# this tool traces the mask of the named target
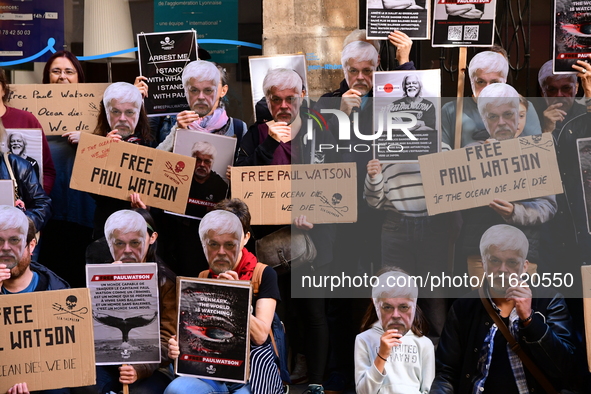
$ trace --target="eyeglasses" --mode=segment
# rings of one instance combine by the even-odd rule
[[[297,102],[299,98],[298,96],[289,96],[285,98],[281,98],[276,96],[273,96],[270,100],[271,103],[275,105],[281,105],[284,101],[289,105],[293,104]]]
[[[61,76],[62,73],[64,73],[68,76],[72,76],[77,74],[77,71],[73,69],[68,68],[68,69],[63,70],[56,68],[50,70],[50,73],[55,76]]]
[[[399,307],[395,307],[389,304],[383,304],[379,307],[383,310],[382,311],[388,314],[389,314],[393,313],[397,308],[400,313],[405,313],[409,311],[410,307],[410,306],[406,304],[401,304],[397,306]]]
[[[353,68],[348,68],[347,71],[350,75],[355,76],[357,76],[360,72],[365,76],[370,76],[372,75],[374,70],[372,69],[364,69],[360,70]]]
[[[506,120],[511,120],[515,118],[516,114],[516,112],[512,111],[505,111],[501,116]],[[486,117],[489,121],[494,122],[498,121],[500,117],[498,114],[492,113],[487,113]]]
[[[131,248],[136,249],[141,247],[143,243],[139,240],[133,240],[128,243],[124,242],[120,240],[115,240],[115,242],[113,242],[113,246],[118,249],[124,249],[128,244]]]
[[[511,269],[515,269],[519,267],[522,263],[521,261],[511,259],[504,262],[507,268]],[[485,262],[489,265],[495,267],[500,267],[503,263],[503,261],[499,259],[494,257],[491,257]]]
[[[211,88],[208,88],[201,90],[194,87],[192,87],[188,90],[191,95],[195,95],[199,96],[202,91],[205,96],[209,96],[213,94],[214,94],[215,90]]]
[[[196,162],[196,164],[202,163],[209,166],[213,163],[213,160],[209,159],[203,159],[199,157],[196,154],[192,156],[195,158]]]
[[[125,116],[130,118],[135,116],[137,112],[138,111],[133,110],[129,109],[131,110],[126,110],[123,112],[125,115]],[[122,111],[114,108],[109,111],[112,115],[116,117],[120,117],[122,115]]]
[[[9,245],[16,246],[20,244],[22,240],[20,237],[11,237],[7,240],[0,238],[0,245],[1,245],[3,246],[7,241]]]
[[[222,244],[219,243],[214,241],[208,240],[207,239],[206,245],[213,250],[218,250],[221,248]],[[224,250],[229,251],[233,251],[235,250],[237,246],[237,242],[225,242],[223,245]]]

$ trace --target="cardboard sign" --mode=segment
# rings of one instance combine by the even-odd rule
[[[143,102],[148,115],[175,115],[184,110],[189,108],[182,82],[182,74],[184,69],[189,62],[197,60],[197,53],[196,32],[193,30],[172,32],[140,34],[137,35],[140,75],[145,76],[149,87],[148,96]]]
[[[9,295],[0,295],[0,380],[0,392],[4,393],[16,383],[26,382],[30,391],[82,386],[95,384],[95,359],[90,298],[88,288],[76,289],[58,290]]]
[[[12,107],[25,110],[31,112],[40,122],[46,135],[60,135],[67,132],[78,131],[89,133],[93,132],[97,123],[100,106],[104,91],[110,84],[104,83],[85,83],[81,84],[11,84],[11,92],[8,97],[8,105]]]
[[[357,221],[357,180],[356,167],[354,163],[338,163],[336,164],[286,165],[270,166],[232,167],[231,182],[232,196],[241,199],[248,205],[251,215],[251,224],[290,224],[294,218],[300,215],[306,215],[309,222],[314,223],[348,223]]]
[[[420,156],[419,161],[429,215],[488,205],[494,198],[515,201],[544,196],[559,194],[563,192],[552,135],[544,134],[473,146],[447,152]]]
[[[79,142],[70,183],[70,188],[129,201],[129,193],[136,192],[140,194],[143,202],[147,205],[179,213],[184,213],[191,183],[196,159],[172,153],[90,134],[82,134]]]
[[[434,10],[432,44],[433,47],[455,47],[459,46],[472,47],[491,47],[494,43],[496,0],[436,0]]]
[[[249,281],[231,281],[216,279],[197,279],[178,277],[177,282],[179,310],[177,332],[180,353],[175,365],[177,374],[183,376],[195,376],[209,379],[245,383],[249,377],[249,356],[250,346],[249,325],[252,291]]]
[[[419,155],[439,152],[441,143],[440,112],[440,88],[441,84],[440,69],[435,70],[374,72],[373,129],[375,134],[381,134],[374,145],[374,157],[382,162],[416,162]],[[400,125],[393,130],[391,140],[387,136],[390,123]],[[401,130],[402,125],[408,125],[405,130]],[[416,124],[411,117],[416,118]],[[416,140],[410,139],[415,136]]]
[[[92,299],[92,314],[94,322],[94,330],[96,361],[97,365],[148,363],[160,363],[160,328],[158,290],[158,269],[156,263],[127,263],[123,264],[92,264],[86,265],[87,283]]]
[[[587,226],[588,233],[591,233],[591,138],[581,138],[577,140],[577,148],[579,161],[581,181],[583,195],[583,199],[585,203],[585,207]]]
[[[402,2],[399,0],[368,0],[366,6],[366,13],[367,39],[387,39],[388,34],[395,30],[400,30],[414,40],[430,38],[430,23],[431,1],[419,0],[411,0]]]

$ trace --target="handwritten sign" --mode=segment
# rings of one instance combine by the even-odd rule
[[[30,391],[42,390],[90,385],[95,383],[95,359],[90,298],[88,289],[76,289],[58,290],[8,295],[0,295],[0,392],[4,393],[16,383],[26,382]]]
[[[116,198],[129,201],[129,195],[134,192],[139,193],[143,201],[146,205],[184,214],[195,165],[194,158],[154,149],[126,142],[116,141],[103,137],[90,134],[82,134],[78,147],[71,180],[70,187],[74,189]]]
[[[103,93],[109,84],[105,83],[86,83],[82,84],[11,84],[11,92],[8,97],[8,106],[28,111],[35,115],[41,124],[46,135],[60,135],[67,132],[76,131],[90,133],[94,131],[97,121]]]
[[[429,215],[488,205],[495,198],[514,201],[563,193],[552,136],[548,134],[544,134],[473,146],[447,152],[420,156],[419,161]]]
[[[295,216],[306,215],[309,222],[314,223],[348,223],[357,221],[357,201],[356,168],[354,163],[339,163],[337,164],[290,165],[271,166],[233,167],[231,177],[232,196],[242,199],[248,206],[250,211],[252,224],[290,224]]]

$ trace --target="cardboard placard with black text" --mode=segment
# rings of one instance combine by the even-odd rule
[[[511,201],[517,201],[532,198],[558,194],[563,192],[552,135],[548,134],[539,135],[494,142],[445,152],[419,156],[419,162],[429,215],[489,205],[495,198]]]
[[[330,164],[289,165],[238,167],[232,167],[231,182],[232,196],[241,199],[248,205],[251,215],[251,224],[290,224],[296,216],[305,215],[310,223],[349,223],[357,221],[357,177],[355,163],[337,163]]]
[[[40,122],[46,135],[60,135],[64,133],[77,131],[89,133],[93,132],[96,126],[104,91],[109,85],[108,83],[83,83],[81,84],[12,84],[7,104],[12,107],[25,110],[31,112]]]
[[[70,187],[74,189],[125,200],[129,200],[129,195],[134,192],[139,193],[143,202],[147,205],[184,214],[195,164],[194,158],[146,147],[131,143],[114,140],[104,137],[88,134],[82,134],[79,142],[70,183]]]

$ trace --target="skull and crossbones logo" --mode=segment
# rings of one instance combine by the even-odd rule
[[[66,299],[65,303],[66,307],[65,309],[60,303],[55,303],[52,305],[53,309],[61,313],[54,313],[57,315],[70,314],[80,319],[83,319],[83,317],[79,315],[84,315],[89,312],[87,307],[82,307],[76,310],[74,309],[77,304],[77,297],[73,295],[69,295]]]

